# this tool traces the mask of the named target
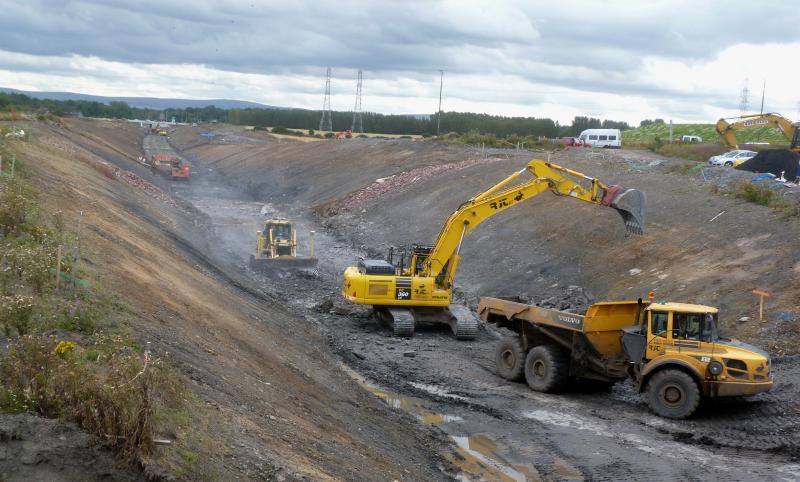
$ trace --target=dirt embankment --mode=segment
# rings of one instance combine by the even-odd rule
[[[647,193],[647,235],[627,238],[620,217],[613,210],[545,194],[486,222],[465,241],[457,283],[475,299],[476,295],[527,294],[540,297],[560,294],[567,285],[587,286],[596,299],[637,298],[654,289],[657,299],[703,303],[722,307],[724,332],[767,346],[774,354],[795,353],[800,313],[800,252],[796,247],[800,224],[795,220],[781,221],[770,209],[713,193],[701,175],[669,174],[653,153],[624,151],[596,155],[584,149],[557,152],[551,160],[600,179],[605,183],[637,188]],[[328,208],[349,199],[348,208],[324,220],[327,227],[378,254],[393,246],[433,242],[445,218],[465,200],[522,167],[535,153],[499,152],[505,160],[474,164],[461,169],[433,169],[430,174],[387,190],[377,185],[416,170],[473,159],[477,153],[466,148],[424,141],[390,140],[355,140],[308,143],[265,141],[259,145],[232,142],[197,142],[197,133],[187,130],[176,135],[175,141],[221,172],[235,185],[247,186],[254,197],[276,203],[300,202],[330,214]],[[757,321],[757,297],[750,292],[754,289],[770,291],[765,324]]]
[[[315,205],[338,199],[373,182],[379,178],[412,170],[417,167],[440,164],[443,160],[464,161],[465,150],[459,147],[441,144],[432,149],[429,142],[380,139],[360,139],[334,140],[305,143],[292,140],[275,140],[260,132],[246,133],[247,137],[229,134],[227,130],[220,130],[216,140],[208,141],[199,136],[200,129],[185,128],[176,130],[170,141],[188,155],[197,155],[204,168],[210,168],[228,176],[233,184],[243,189],[255,199],[260,200],[267,196],[271,201],[292,203],[300,201],[307,205]]]
[[[140,132],[126,123],[91,121],[68,121],[65,128],[34,125],[32,142],[15,147],[18,156],[24,158],[46,209],[63,211],[66,222],[75,223],[82,210],[83,262],[98,273],[92,284],[124,295],[125,331],[142,342],[149,341],[158,354],[169,357],[185,378],[198,408],[176,434],[162,434],[193,449],[180,455],[195,462],[191,471],[178,475],[192,479],[268,478],[273,477],[363,480],[425,480],[442,478],[433,449],[440,440],[430,433],[406,430],[406,418],[387,409],[337,368],[337,362],[326,349],[326,340],[305,321],[288,312],[279,302],[239,281],[205,255],[215,247],[203,244],[206,218],[187,204],[166,202],[146,189],[97,167],[102,160],[135,170]],[[170,185],[154,178],[155,184]]]

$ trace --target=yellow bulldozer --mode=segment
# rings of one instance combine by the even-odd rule
[[[269,219],[263,222],[263,227],[257,233],[256,253],[250,255],[250,264],[251,268],[262,271],[267,271],[271,269],[306,268],[316,266],[318,261],[314,256],[314,231],[311,231],[310,246],[310,254],[308,258],[297,257],[297,232],[293,223],[285,219]]]

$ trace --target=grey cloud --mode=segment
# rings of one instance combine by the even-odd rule
[[[41,55],[87,55],[120,62],[182,64],[202,64],[229,71],[275,74],[319,73],[326,65],[349,69],[362,68],[379,76],[398,76],[429,81],[439,68],[459,74],[503,73],[535,82],[583,90],[662,97],[678,94],[668,88],[635,84],[631,79],[646,56],[678,59],[688,62],[710,59],[731,44],[798,41],[800,12],[792,1],[776,2],[687,1],[669,2],[531,2],[437,3],[418,1],[297,1],[287,2],[175,0],[105,1],[59,1],[31,0],[3,5],[1,50]],[[709,93],[679,94],[685,99],[713,97]],[[528,96],[518,94],[517,103]]]

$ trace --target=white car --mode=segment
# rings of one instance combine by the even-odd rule
[[[738,164],[755,156],[757,152],[746,150],[733,150],[721,155],[713,156],[708,160],[711,165],[728,166],[733,166],[734,164]]]

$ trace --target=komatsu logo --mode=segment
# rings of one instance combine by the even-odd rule
[[[558,315],[558,320],[566,323],[574,325],[579,326],[581,325],[581,321],[579,318],[567,316],[565,315]]]
[[[769,120],[755,120],[751,121],[747,121],[743,123],[744,126],[748,126],[761,125],[769,124]]]

